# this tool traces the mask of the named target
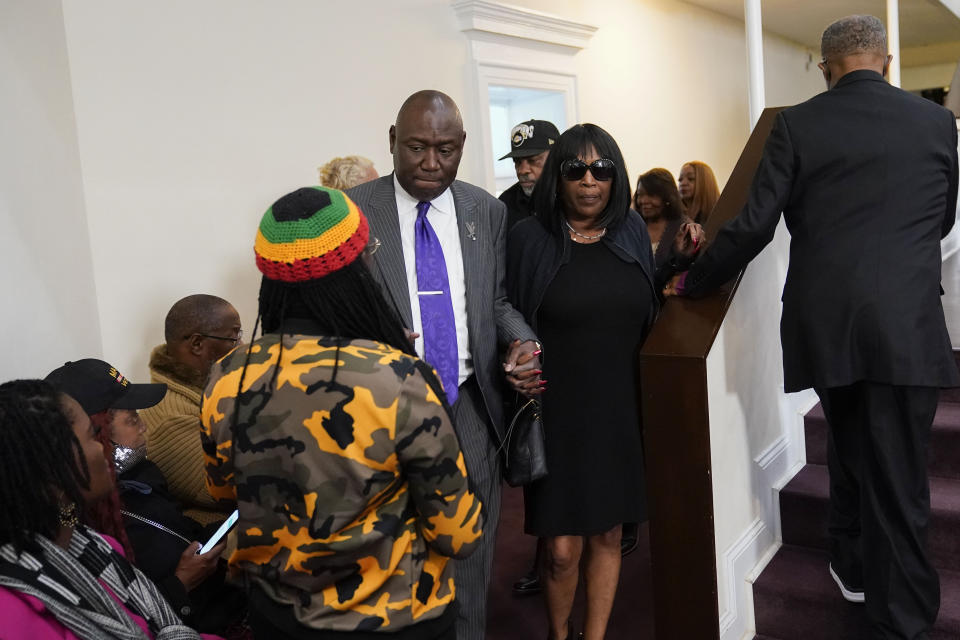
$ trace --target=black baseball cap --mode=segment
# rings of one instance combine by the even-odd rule
[[[559,133],[555,125],[548,121],[540,120],[529,120],[515,126],[510,132],[511,146],[511,151],[499,159],[529,157],[549,150],[559,137]]]
[[[108,363],[97,359],[83,359],[66,363],[46,376],[45,380],[60,391],[74,398],[89,416],[110,409],[143,409],[154,406],[162,400],[168,388],[165,384],[133,384]]]

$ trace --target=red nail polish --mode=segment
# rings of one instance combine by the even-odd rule
[[[532,356],[539,356],[542,352],[542,350],[537,350],[533,352],[532,351]]]
[[[534,373],[538,375],[542,374],[543,372],[544,371],[537,369],[539,370],[534,370],[533,374]]]
[[[542,380],[538,382],[538,385],[541,387],[545,386],[547,383],[547,381],[546,380]]]

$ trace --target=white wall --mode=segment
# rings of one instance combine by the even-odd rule
[[[63,0],[104,354],[135,379],[144,378],[149,347],[161,340],[162,318],[170,304],[183,295],[200,291],[220,295],[234,302],[249,330],[254,320],[257,276],[250,254],[254,229],[261,213],[280,194],[316,180],[315,167],[336,155],[359,154],[369,156],[383,174],[392,168],[386,132],[402,99],[419,88],[433,87],[449,93],[465,111],[482,107],[466,102],[471,94],[466,43],[447,0],[359,1],[342,3],[290,0],[270,4],[248,0],[171,1],[163,3],[131,3],[120,0]],[[605,126],[620,141],[632,176],[658,165],[676,172],[684,161],[698,158],[713,165],[722,181],[729,173],[747,136],[745,54],[741,23],[677,1],[611,0],[601,5],[577,1],[518,0],[520,4],[600,26],[588,48],[576,56],[581,119]],[[810,84],[800,64],[805,52],[788,42],[770,39],[766,47],[772,60],[768,73],[773,102],[783,102],[776,80],[793,89]],[[469,133],[460,177],[469,181],[482,174],[483,159]]]
[[[683,163],[697,158],[713,166],[721,185],[729,175],[750,132],[747,99],[746,49],[743,23],[677,0],[607,0],[600,11],[594,3],[568,3],[570,14],[562,14],[600,27],[587,48],[576,56],[581,120],[594,122],[609,130],[622,147],[632,179],[653,167],[666,167],[676,176]],[[826,88],[815,64],[807,68],[808,51],[800,45],[766,34],[764,45],[767,104],[785,106],[807,98]],[[522,0],[518,3],[551,12],[550,3]]]
[[[382,173],[391,170],[386,133],[403,98],[420,88],[438,88],[463,103],[465,47],[448,5],[436,0],[340,3],[293,0],[272,3],[228,0],[133,3],[120,0],[63,0],[72,71],[105,355],[135,379],[144,379],[149,348],[162,341],[162,320],[171,303],[186,294],[204,292],[224,296],[237,306],[249,333],[255,317],[258,276],[251,253],[256,223],[275,198],[299,186],[317,183],[316,167],[334,156],[358,154],[370,157]],[[462,174],[470,179],[470,162],[465,162]]]
[[[901,73],[901,88],[910,91],[915,91],[940,87],[950,87],[953,75],[957,67],[957,62],[946,63],[904,68]]]
[[[62,13],[59,0],[6,0],[0,4],[0,197],[0,239],[5,301],[2,314],[3,356],[0,360],[0,381],[26,377],[41,377],[68,359],[100,355],[101,347],[97,303],[86,218]]]

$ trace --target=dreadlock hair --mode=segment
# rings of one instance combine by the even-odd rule
[[[39,549],[33,537],[38,534],[53,540],[60,530],[59,515],[61,505],[72,502],[82,509],[84,504],[83,491],[89,488],[90,475],[81,446],[61,405],[62,395],[49,384],[40,380],[16,380],[0,385],[0,500],[4,513],[0,521],[0,544],[11,543],[17,551]]]
[[[351,263],[321,278],[300,283],[286,283],[262,277],[259,298],[259,309],[253,332],[253,338],[262,322],[262,333],[283,333],[284,322],[292,318],[313,320],[326,336],[336,339],[336,353],[331,381],[335,381],[339,364],[339,349],[343,340],[366,339],[381,342],[417,358],[412,342],[406,336],[398,313],[387,301],[380,287],[361,258]],[[250,361],[251,351],[248,347],[238,386],[231,430],[236,439],[239,411],[245,374]],[[279,372],[284,340],[280,339],[277,360],[269,386],[273,389]]]
[[[349,339],[369,339],[387,344],[410,355],[416,356],[413,346],[406,337],[398,314],[387,302],[378,283],[374,279],[362,260],[357,260],[321,278],[291,285],[263,277],[259,297],[259,310],[264,333],[282,333],[284,319],[293,318],[309,319],[317,323],[327,336]]]
[[[115,412],[111,408],[89,416],[91,421],[97,428],[97,438],[103,446],[103,452],[113,485],[110,494],[94,503],[86,505],[83,515],[84,522],[99,532],[107,534],[119,541],[123,547],[128,559],[131,563],[135,562],[132,546],[127,535],[123,522],[121,510],[123,506],[117,486],[117,475],[114,457],[114,444],[112,438],[112,424]]]

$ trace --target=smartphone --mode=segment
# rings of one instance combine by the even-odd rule
[[[232,513],[215,532],[208,541],[201,546],[197,551],[197,555],[204,554],[219,543],[224,536],[236,525],[239,517],[239,511],[235,509]]]

